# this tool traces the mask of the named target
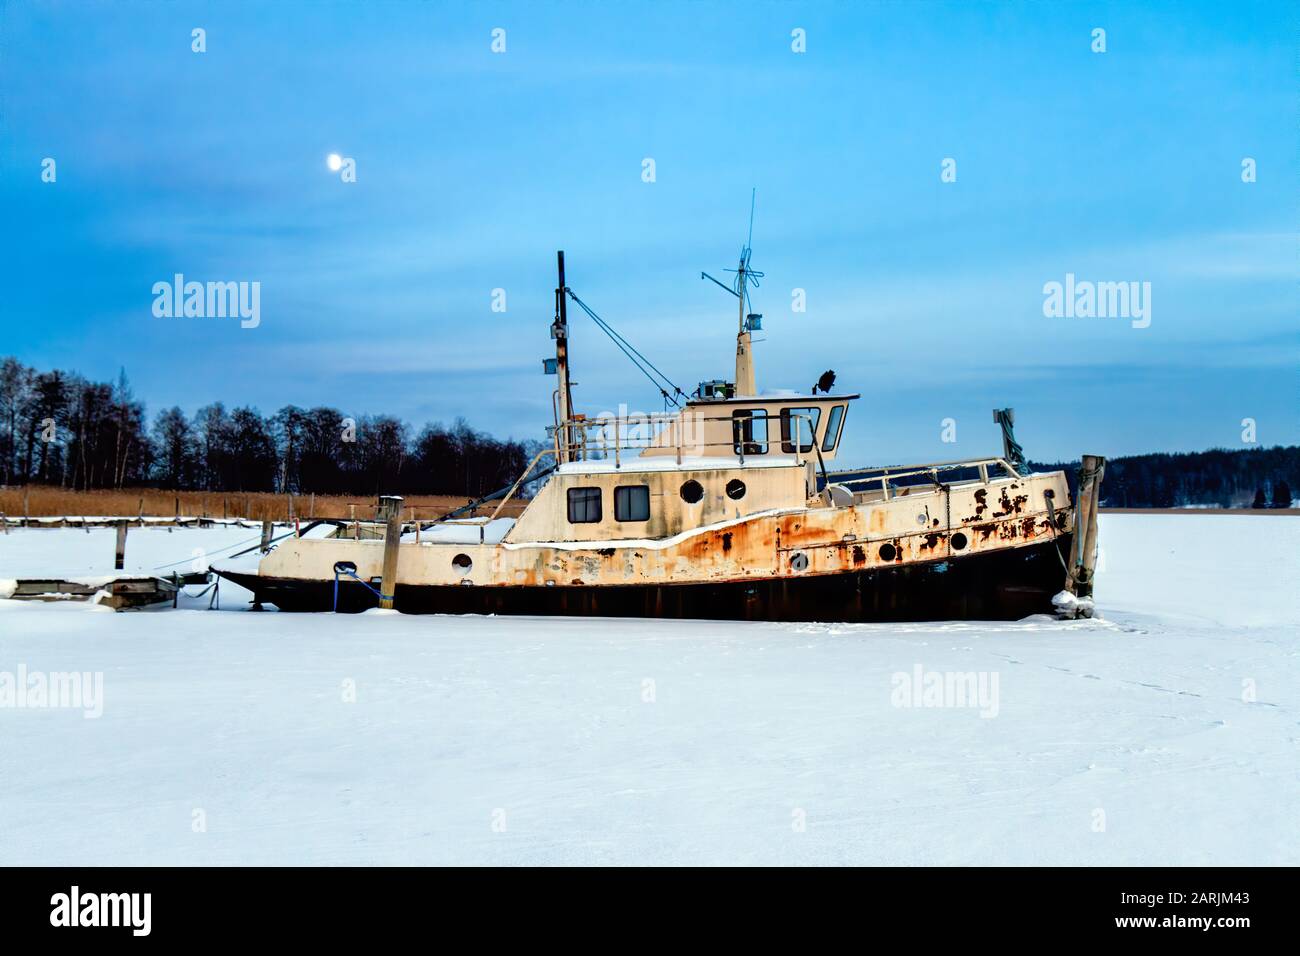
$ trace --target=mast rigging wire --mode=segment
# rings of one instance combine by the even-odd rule
[[[680,408],[679,396],[685,398],[689,397],[650,361],[587,305],[570,289],[566,287],[565,291],[573,302],[578,305],[651,382],[663,395],[665,402]]]

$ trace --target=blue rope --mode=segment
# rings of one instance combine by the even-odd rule
[[[334,577],[333,607],[333,611],[337,613],[339,587],[339,578],[341,574],[345,574],[360,583],[374,594],[381,600],[394,600],[394,595],[386,595],[361,578],[354,572],[340,569],[336,567]]]

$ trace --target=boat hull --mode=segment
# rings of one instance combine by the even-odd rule
[[[964,619],[1009,620],[1052,611],[1051,597],[1060,590],[1065,576],[1062,556],[1069,554],[1069,534],[1048,541],[949,559],[830,574],[785,576],[737,581],[669,584],[537,586],[512,585],[490,586],[397,584],[395,609],[408,613],[551,615],[779,621],[914,621]],[[335,580],[305,580],[221,571],[222,576],[254,592],[256,603],[273,605],[284,611],[331,611],[335,605]],[[352,613],[377,606],[377,596],[359,582],[345,578],[338,582],[337,610]]]

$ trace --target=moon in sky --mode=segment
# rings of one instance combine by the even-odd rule
[[[327,164],[330,170],[336,172],[340,170],[343,162],[341,156],[336,153],[331,153],[327,158]]]

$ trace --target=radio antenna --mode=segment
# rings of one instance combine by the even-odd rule
[[[738,325],[735,381],[736,395],[753,396],[756,392],[752,354],[751,332],[760,330],[762,315],[746,311],[749,303],[749,286],[757,288],[765,274],[750,267],[753,225],[756,202],[756,186],[751,191],[751,211],[747,241],[741,252],[737,270],[724,270],[735,273],[735,281],[730,287],[707,273],[701,271],[701,279],[708,279],[738,298]]]

